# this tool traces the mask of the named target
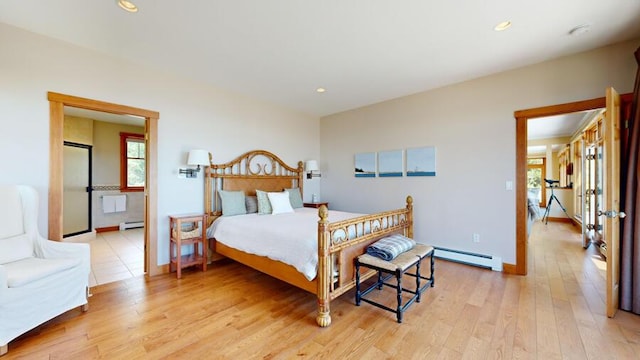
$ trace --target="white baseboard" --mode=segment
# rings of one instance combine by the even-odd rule
[[[145,227],[144,226],[144,222],[142,221],[139,221],[135,222],[124,222],[119,224],[119,229],[120,231],[128,229]]]
[[[435,250],[434,257],[440,258],[452,261],[485,268],[495,271],[502,271],[502,258],[500,257],[489,255],[477,254],[469,252],[436,247]]]

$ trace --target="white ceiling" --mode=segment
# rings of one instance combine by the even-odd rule
[[[214,0],[202,1],[134,0],[141,11],[134,14],[124,12],[111,0],[1,0],[0,5],[0,21],[12,25],[168,72],[209,83],[213,86],[268,101],[311,114],[322,116],[475,78],[639,37],[640,33],[640,0],[544,0],[532,1],[496,0],[485,1],[469,0],[444,1],[422,0],[328,0],[316,1],[294,0]],[[569,36],[570,29],[583,24],[591,24],[590,32],[577,36]],[[495,32],[492,27],[504,20],[512,20],[513,26],[504,32]],[[328,91],[319,95],[314,89],[324,86]]]
[[[547,117],[529,119],[527,123],[527,131],[528,139],[531,140],[547,139],[561,137],[569,137],[575,134],[579,129],[583,127],[598,113],[602,112],[602,110],[594,110],[592,111],[578,112]]]
[[[604,112],[603,108],[594,110],[570,113],[554,116],[528,119],[527,124],[527,136],[528,140],[549,140],[544,142],[551,146],[553,152],[557,151],[567,145],[566,141],[560,140],[554,143],[552,139],[571,137],[577,134],[579,130],[583,129],[588,123],[598,115]],[[547,145],[529,145],[527,148],[528,155],[536,155],[545,154]]]
[[[67,115],[84,118],[96,120],[104,122],[115,123],[142,127],[145,126],[145,118],[139,117],[132,115],[121,115],[104,112],[89,110],[78,108],[66,106],[64,108],[64,114]]]

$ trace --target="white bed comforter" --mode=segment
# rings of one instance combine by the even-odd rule
[[[217,218],[207,230],[207,236],[225,245],[245,252],[270,258],[293,266],[309,280],[313,280],[317,274],[318,255],[317,236],[318,210],[309,208],[297,208],[294,213],[288,213],[273,215],[266,215],[250,214]],[[331,223],[363,215],[330,210],[328,216]]]

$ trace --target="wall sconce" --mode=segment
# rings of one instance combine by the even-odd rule
[[[197,174],[200,170],[200,165],[206,166],[210,166],[209,152],[205,150],[191,150],[188,155],[187,165],[197,165],[197,168],[193,169],[194,168],[179,169],[179,174],[185,174],[187,178],[196,178]]]
[[[314,171],[319,171],[318,161],[314,160],[307,160],[305,164],[305,168],[307,172],[307,179],[311,179],[314,177],[321,177],[321,173],[314,173]]]

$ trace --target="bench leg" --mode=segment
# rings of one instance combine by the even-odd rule
[[[361,300],[360,281],[360,277],[359,273],[360,265],[358,261],[356,260],[355,266],[356,284],[356,298],[355,300],[356,306],[360,306]]]
[[[434,260],[434,251],[431,252],[430,261],[430,270],[431,274],[430,275],[431,281],[430,286],[433,287],[435,286],[435,280],[434,269],[435,265]]]
[[[416,281],[416,302],[418,302],[419,303],[421,299],[420,282],[421,276],[420,270],[422,258],[417,262],[416,267],[416,277],[415,275]]]
[[[399,270],[396,270],[397,286],[397,301],[398,303],[396,312],[397,316],[397,321],[398,323],[402,323],[402,278],[403,272]]]

